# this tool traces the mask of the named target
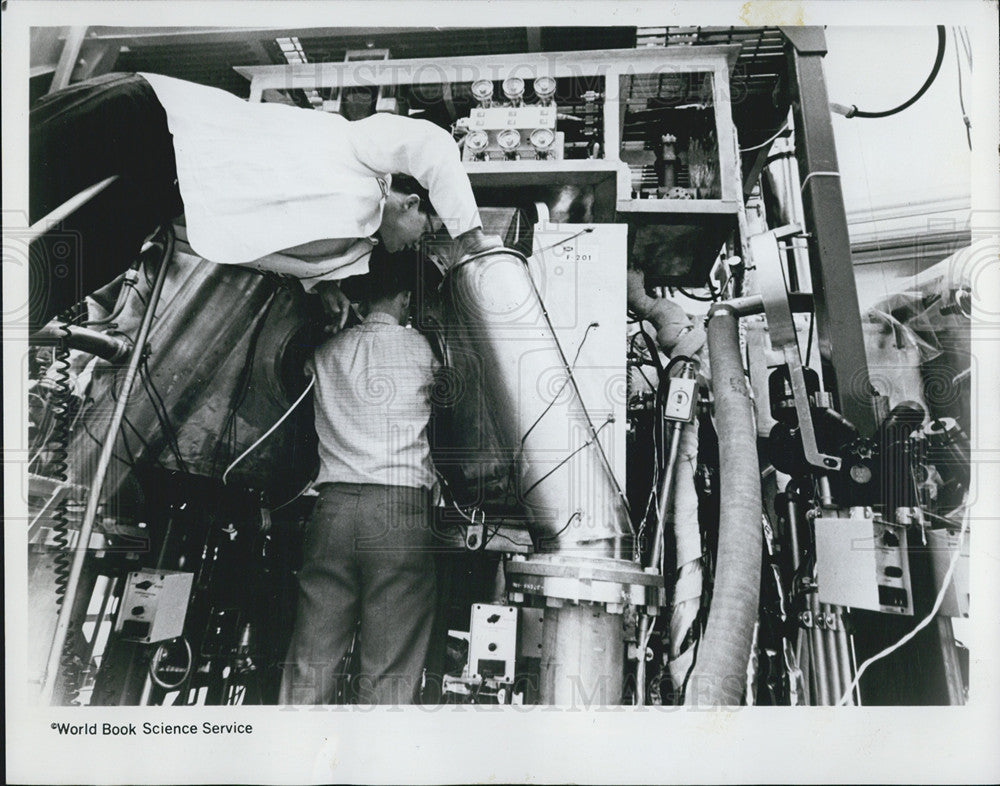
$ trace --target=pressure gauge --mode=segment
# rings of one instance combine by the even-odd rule
[[[481,79],[472,83],[471,90],[473,96],[482,106],[489,106],[493,97],[493,84],[491,80],[487,79]]]
[[[472,130],[465,138],[465,146],[468,151],[475,155],[481,155],[488,145],[489,141],[487,133],[482,130]]]
[[[524,94],[524,80],[518,77],[510,77],[502,82],[502,89],[505,96],[512,104],[516,105],[520,104]]]
[[[535,79],[533,83],[533,88],[536,95],[542,105],[549,105],[552,101],[556,91],[556,80],[550,76],[540,76]]]
[[[499,132],[497,136],[497,142],[501,149],[510,157],[515,154],[521,142],[521,137],[519,131],[510,127]]]
[[[550,153],[555,140],[555,134],[551,129],[545,128],[537,128],[529,135],[529,140],[531,144],[540,158],[546,158]]]

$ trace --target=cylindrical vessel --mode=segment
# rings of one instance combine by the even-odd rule
[[[603,607],[591,603],[546,609],[544,617],[540,691],[542,703],[562,706],[583,708],[619,704],[622,698],[622,676],[624,665],[624,652],[622,644],[622,615],[608,614]]]
[[[508,501],[522,506],[538,552],[586,558],[625,559],[630,552],[631,531],[623,499],[557,339],[525,260],[513,252],[501,250],[457,263],[449,272],[452,316],[448,340],[451,353],[463,365],[458,370],[463,387],[476,387],[484,397],[481,416],[490,420],[488,430],[491,443],[482,458],[484,467],[501,457]],[[469,452],[485,446],[473,444],[464,446]]]

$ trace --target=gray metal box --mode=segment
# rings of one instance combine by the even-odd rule
[[[122,638],[145,643],[164,641],[182,635],[187,608],[193,582],[193,573],[185,572],[146,569],[129,573],[114,630],[121,633]]]
[[[515,669],[518,616],[516,607],[482,604],[474,604],[471,611],[469,657],[468,666],[470,677],[496,680],[500,682],[512,683],[515,675]]]

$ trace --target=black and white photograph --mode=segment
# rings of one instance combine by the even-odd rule
[[[286,4],[9,1],[4,4],[3,296],[7,777],[14,783],[645,782],[991,781],[998,778],[997,484],[1000,309],[996,3],[727,3],[290,3]]]

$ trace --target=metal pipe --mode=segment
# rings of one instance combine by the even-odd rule
[[[843,622],[843,610],[837,607],[837,626],[835,630],[836,645],[838,657],[842,665],[841,674],[842,686],[839,692],[841,696],[850,689],[853,679],[853,661],[850,650],[847,632]],[[847,703],[851,705],[855,704],[855,698],[852,691]]]
[[[826,604],[820,604],[820,613],[823,617],[825,626],[820,629],[821,637],[828,668],[829,690],[835,704],[838,701],[844,690],[844,685],[842,681],[842,670],[833,630],[829,629],[829,624],[832,619],[836,625],[835,617],[832,616],[831,607]]]
[[[809,630],[813,669],[817,703],[820,706],[828,706],[832,704],[829,687],[829,680],[827,664],[827,654],[822,642],[821,631],[818,626],[819,604],[815,594],[811,594],[809,603],[812,620],[812,625]]]
[[[88,673],[93,660],[101,625],[103,621],[118,581],[117,577],[108,577],[107,584],[98,613],[96,617],[93,635],[89,643],[87,656],[84,668],[84,674]]]
[[[110,420],[90,490],[62,605],[56,627],[52,646],[49,654],[41,698],[43,704],[51,703],[61,657],[68,633],[72,611],[106,476],[111,462],[114,444],[125,413],[125,409],[136,377],[156,308],[166,277],[166,272],[172,257],[174,242],[173,230],[168,228],[163,258],[141,323],[137,334],[118,398]]]
[[[107,188],[118,179],[119,175],[113,175],[83,190],[31,225],[26,232],[26,237],[18,239],[29,243],[48,232],[51,228],[63,220]]]
[[[657,509],[657,516],[649,567],[657,568],[662,573],[661,564],[664,548],[664,541],[666,521],[669,514],[673,488],[673,481],[676,469],[683,422],[673,421],[670,426],[667,462],[661,479]]]
[[[41,328],[31,337],[32,344],[57,344],[64,340],[67,347],[93,355],[113,363],[121,361],[128,357],[133,346],[125,339],[87,328],[56,321],[52,321]]]
[[[721,507],[714,591],[705,632],[685,698],[686,705],[735,706],[743,699],[748,663],[758,611],[762,546],[760,474],[753,411],[745,376],[740,348],[738,315],[723,307],[711,309],[708,325],[708,344],[717,431],[719,439]]]
[[[635,693],[637,706],[644,706],[645,699],[646,661],[645,652],[648,645],[647,638],[652,621],[648,615],[641,615],[639,622],[636,647],[636,686]]]

